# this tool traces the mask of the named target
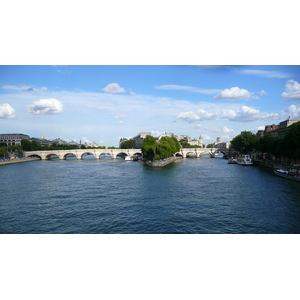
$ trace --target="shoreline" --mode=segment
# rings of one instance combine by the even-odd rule
[[[27,162],[33,161],[40,160],[39,158],[24,158],[20,159],[16,159],[10,160],[0,161],[0,166],[12,164]]]
[[[254,159],[254,164],[261,166],[264,166],[269,168],[278,169],[288,169],[290,166],[290,164],[280,162],[272,160],[262,159]]]
[[[156,160],[152,161],[150,160],[144,161],[146,165],[153,167],[163,167],[175,161],[176,159],[176,157],[171,157],[166,159],[160,160]]]

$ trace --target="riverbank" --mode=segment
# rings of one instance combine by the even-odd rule
[[[176,159],[176,157],[171,157],[166,159],[160,160],[148,161],[144,161],[146,165],[153,167],[163,167],[175,161]]]
[[[0,166],[12,164],[27,162],[32,161],[41,160],[38,158],[19,158],[19,159],[3,160],[1,161],[0,159]]]
[[[254,164],[271,168],[276,169],[283,169],[285,170],[289,168],[290,166],[290,165],[286,163],[282,163],[277,161],[265,159],[254,159]]]

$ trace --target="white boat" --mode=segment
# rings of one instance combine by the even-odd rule
[[[233,158],[229,158],[228,160],[228,164],[237,164],[237,160]]]
[[[242,157],[237,158],[236,163],[240,165],[247,166],[253,165],[253,162],[249,155],[242,155]]]
[[[125,161],[132,161],[134,159],[128,155],[128,156],[125,157]]]
[[[292,166],[291,165],[290,169],[286,170],[278,169],[274,170],[274,174],[276,174],[278,176],[286,178],[293,180],[298,181],[300,182],[300,164],[296,164]]]

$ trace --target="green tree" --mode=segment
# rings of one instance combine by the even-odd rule
[[[170,157],[172,157],[176,152],[180,151],[180,145],[176,138],[174,137],[162,137],[159,142],[155,141],[157,140],[151,136],[147,136],[144,140],[142,146],[142,152],[144,157],[148,159],[152,159],[156,160],[163,159]]]
[[[0,155],[1,159],[3,157],[8,157],[8,153],[6,143],[5,146],[1,146],[0,149]]]
[[[243,132],[232,139],[231,144],[232,147],[236,150],[242,152],[240,153],[247,152],[248,152],[255,148],[257,144],[257,136],[251,132],[249,131],[243,131]]]
[[[188,141],[187,137],[185,137],[179,141],[180,145],[184,148],[190,148],[191,145],[188,143]]]
[[[135,149],[136,145],[135,140],[131,139],[127,141],[121,143],[120,148],[123,149]]]
[[[25,151],[31,151],[31,145],[30,141],[26,139],[22,139],[21,142],[22,149]]]
[[[143,139],[142,148],[142,152],[144,157],[149,159],[153,159],[155,155],[153,148],[157,142],[155,138],[149,135],[148,134],[144,140]]]

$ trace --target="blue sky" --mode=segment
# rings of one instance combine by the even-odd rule
[[[45,135],[48,139],[61,138],[68,141],[96,141],[99,145],[118,146],[120,137],[132,137],[143,131],[152,132],[154,136],[165,131],[197,137],[202,136],[205,143],[215,142],[216,137],[221,137],[223,141],[228,141],[245,129],[254,132],[268,124],[276,124],[288,118],[300,118],[300,66],[270,65],[201,66],[165,65],[72,65],[68,66],[36,65],[1,65],[0,70],[0,123],[1,133],[24,133],[36,138]]]

